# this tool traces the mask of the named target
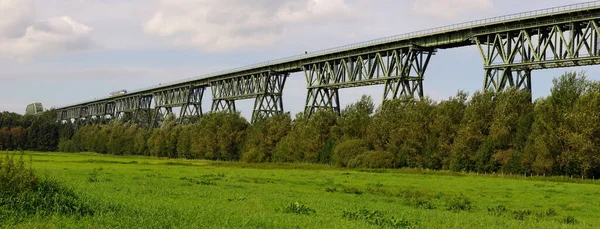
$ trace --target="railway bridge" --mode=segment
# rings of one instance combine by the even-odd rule
[[[176,107],[180,108],[179,120],[184,123],[193,122],[202,116],[203,111],[201,102],[207,88],[211,88],[212,100],[211,111],[236,111],[235,100],[255,99],[252,122],[284,112],[282,97],[286,81],[290,73],[303,72],[306,79],[308,93],[304,111],[308,116],[320,109],[330,109],[340,113],[338,90],[345,88],[384,84],[384,101],[407,96],[421,98],[424,92],[424,80],[427,68],[434,53],[447,49],[468,46],[478,46],[485,72],[483,79],[483,89],[489,91],[501,91],[507,88],[531,89],[532,71],[539,69],[558,68],[600,64],[600,0],[473,21],[353,44],[214,73],[138,90],[123,94],[78,103],[57,108],[57,121],[88,123],[117,118],[129,120],[152,127],[158,126]]]

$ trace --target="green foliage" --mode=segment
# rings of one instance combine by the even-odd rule
[[[468,211],[472,209],[471,200],[467,197],[462,194],[459,196],[457,196],[450,199],[447,202],[446,210],[455,211]]]
[[[342,217],[348,220],[363,221],[369,224],[377,226],[384,228],[415,228],[419,225],[415,222],[412,222],[402,218],[398,219],[391,217],[387,217],[381,212],[376,210],[372,211],[363,209],[357,211],[351,212],[353,211],[343,211]]]
[[[348,167],[355,168],[396,168],[395,162],[396,158],[392,153],[381,151],[369,151],[364,153],[363,153],[348,161]]]
[[[563,219],[563,223],[568,224],[577,224],[578,222],[575,217],[571,216],[568,216]]]
[[[256,123],[250,126],[246,132],[246,138],[244,144],[244,151],[241,160],[250,163],[271,162],[277,144],[290,132],[292,125],[292,121],[289,114],[279,114]]]
[[[224,162],[103,155],[84,153],[78,154],[28,152],[38,169],[51,175],[80,196],[79,200],[94,211],[93,215],[64,214],[32,215],[15,221],[10,219],[14,214],[0,214],[0,221],[11,228],[43,228],[52,227],[77,228],[93,226],[97,228],[134,228],[139,227],[184,228],[204,227],[249,228],[387,228],[395,226],[381,226],[367,222],[362,216],[343,218],[342,210],[355,214],[360,208],[372,213],[375,209],[383,215],[379,221],[386,219],[403,219],[419,225],[405,227],[434,228],[549,228],[562,227],[585,228],[600,224],[600,219],[591,213],[598,212],[600,208],[596,203],[600,196],[594,195],[598,190],[598,181],[575,179],[554,180],[554,178],[505,176],[483,176],[472,173],[460,173],[419,169],[387,169],[385,173],[376,173],[362,170],[341,169],[335,166],[298,163],[289,164]],[[471,211],[447,211],[446,201],[462,193],[471,200]],[[317,209],[318,214],[309,216],[282,212],[282,207],[299,199],[311,209]],[[110,183],[102,182],[91,183],[87,181],[93,168],[105,168],[97,174],[99,179],[113,179]],[[528,210],[532,213],[521,220],[515,220],[512,210]],[[488,208],[501,205],[506,209],[502,215],[491,215]],[[344,186],[363,191],[362,195],[343,193]],[[193,183],[180,177],[186,177],[198,181],[216,182],[217,186]],[[566,216],[575,216],[578,223],[573,225],[563,224]],[[326,193],[326,187],[338,191]],[[124,206],[115,209],[110,206]]]
[[[338,144],[334,149],[333,162],[342,167],[347,167],[349,162],[355,158],[359,155],[364,153],[368,151],[367,146],[363,140],[355,139],[347,140]]]
[[[22,217],[29,215],[48,215],[52,214],[75,215],[81,216],[94,214],[94,210],[78,197],[73,191],[54,181],[39,178],[30,167],[27,167],[22,157],[17,159],[13,156],[7,154],[4,159],[0,159],[0,212],[4,213],[0,217],[0,223],[5,216]]]
[[[309,215],[316,214],[316,210],[313,209],[303,204],[298,203],[300,202],[296,202],[285,206],[283,209],[284,214],[285,213],[289,213],[301,215]]]
[[[464,172],[518,174],[563,175],[590,178],[600,177],[600,121],[600,83],[587,80],[584,73],[568,72],[554,80],[550,96],[531,102],[531,94],[526,91],[511,89],[496,93],[478,92],[471,97],[461,91],[447,100],[435,102],[428,98],[421,99],[403,98],[384,102],[376,111],[372,98],[365,96],[344,108],[339,115],[325,108],[308,117],[300,112],[294,119],[288,114],[281,114],[250,125],[239,113],[208,113],[193,124],[181,125],[171,116],[161,122],[160,128],[151,129],[115,119],[110,124],[78,126],[54,122],[56,112],[50,110],[38,117],[24,116],[5,112],[0,114],[0,148],[9,150],[28,149],[43,151],[58,149],[67,152],[95,152],[103,154],[237,161],[252,163],[273,162],[335,164],[339,166],[370,169],[404,167],[426,169],[442,169]]]

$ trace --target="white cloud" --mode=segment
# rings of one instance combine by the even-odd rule
[[[34,15],[35,17],[34,4],[31,0],[0,0],[0,56],[5,57],[22,60],[32,56],[42,54],[50,54],[88,49],[94,44],[90,36],[93,29],[74,20],[68,16],[56,17],[49,18],[45,20],[33,22]]]
[[[415,0],[413,4],[412,11],[414,14],[427,16],[431,16],[446,19],[453,19],[462,14],[472,12],[489,10],[493,8],[492,0]]]
[[[332,19],[341,19],[350,17],[352,8],[343,0],[259,0],[247,1],[225,0],[162,0],[156,13],[145,25],[145,31],[150,34],[162,37],[169,37],[176,45],[188,45],[200,47],[209,50],[224,50],[247,46],[264,45],[277,41],[285,31],[286,27],[302,23],[325,23]]]
[[[25,30],[30,23],[32,22],[34,14],[34,9],[32,0],[0,0],[0,37],[7,37],[12,38],[22,36],[25,32]]]

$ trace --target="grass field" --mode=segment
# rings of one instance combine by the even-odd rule
[[[118,157],[90,154],[44,153],[26,153],[26,161],[32,155],[33,168],[40,174],[61,182],[72,189],[87,202],[102,210],[90,216],[32,216],[18,222],[9,221],[0,226],[7,228],[597,228],[600,224],[600,182],[564,179],[571,182],[558,182],[536,178],[507,178],[412,170],[344,170],[332,166],[300,164],[253,164],[130,157]]]

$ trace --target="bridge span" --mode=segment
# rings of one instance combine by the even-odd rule
[[[134,91],[121,95],[86,101],[57,108],[57,121],[89,123],[116,118],[126,119],[153,127],[158,126],[177,107],[181,107],[179,116],[180,122],[192,122],[202,116],[203,111],[201,102],[206,88],[210,88],[212,96],[212,111],[235,111],[235,100],[255,99],[252,122],[284,111],[282,97],[287,77],[293,72],[303,72],[306,79],[308,91],[304,113],[310,115],[319,109],[330,109],[340,112],[338,89],[380,84],[384,84],[384,101],[405,96],[423,97],[423,80],[430,61],[434,53],[445,49],[476,45],[479,49],[485,71],[483,89],[489,91],[501,91],[507,88],[531,89],[531,74],[533,70],[600,64],[600,0],[485,19],[431,29],[354,44],[219,72]]]

